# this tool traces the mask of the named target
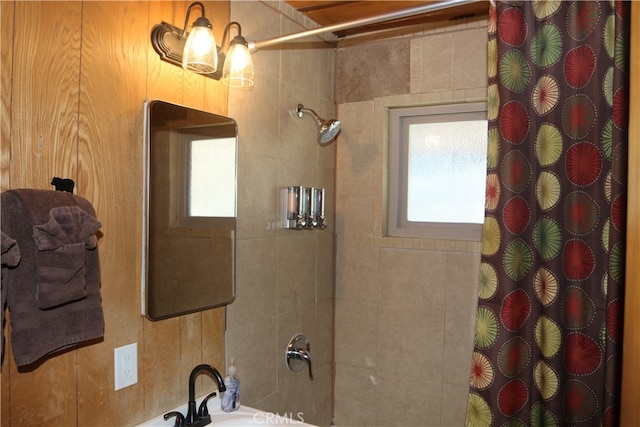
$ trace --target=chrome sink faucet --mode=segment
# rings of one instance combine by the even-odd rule
[[[173,427],[198,427],[207,425],[211,423],[211,417],[208,412],[207,403],[210,398],[215,396],[216,392],[211,393],[204,398],[196,412],[195,387],[195,381],[198,374],[204,371],[210,373],[218,384],[218,391],[221,392],[227,391],[221,375],[215,368],[207,364],[202,364],[195,367],[191,372],[189,378],[189,392],[188,409],[186,417],[181,413],[176,411],[170,412],[164,415],[165,420],[173,416],[177,418]]]

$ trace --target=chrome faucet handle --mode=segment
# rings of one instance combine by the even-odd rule
[[[312,358],[310,352],[310,343],[306,336],[297,333],[290,341],[285,352],[285,362],[288,368],[292,372],[298,372],[307,366],[310,380],[313,380],[312,365]]]
[[[308,345],[307,350],[303,349],[298,349],[297,348],[295,357],[299,359],[306,363],[308,367],[309,379],[313,380],[312,368],[311,363],[312,361],[311,356],[309,352],[310,349]]]

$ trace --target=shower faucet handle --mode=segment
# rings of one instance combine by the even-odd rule
[[[313,380],[312,365],[312,360],[310,352],[310,343],[306,336],[297,333],[290,341],[285,351],[285,361],[288,368],[291,372],[298,372],[307,366],[310,380]]]

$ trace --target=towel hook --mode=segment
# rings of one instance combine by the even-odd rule
[[[65,191],[70,193],[74,193],[73,192],[75,185],[74,181],[72,179],[66,178],[53,177],[52,182],[51,180],[51,185],[54,185],[56,191]]]

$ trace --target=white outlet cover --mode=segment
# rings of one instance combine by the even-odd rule
[[[114,373],[115,391],[119,390],[137,383],[137,343],[133,343],[125,346],[114,349]]]

